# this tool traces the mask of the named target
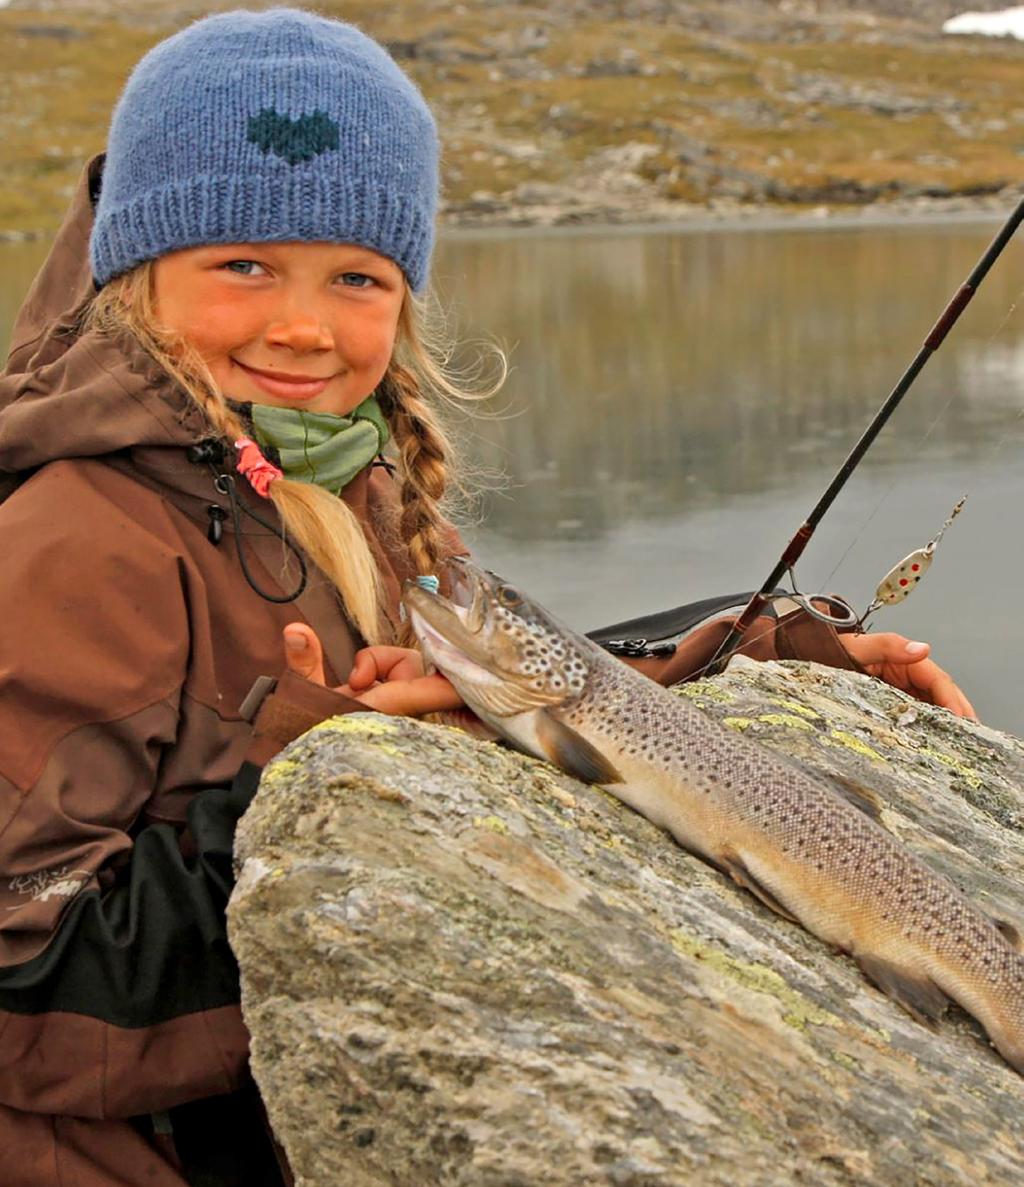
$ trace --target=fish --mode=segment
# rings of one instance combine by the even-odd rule
[[[834,787],[728,729],[561,623],[525,593],[496,574],[461,558],[454,566],[450,597],[409,581],[402,592],[405,610],[426,662],[449,679],[470,709],[498,736],[525,753],[550,762],[584,782],[599,785],[670,834],[683,847],[733,879],[767,907],[854,958],[868,979],[922,1024],[936,1024],[952,1000],[981,1024],[993,1046],[1014,1070],[1024,1076],[1024,957],[1017,927],[976,907],[950,880],[921,861],[879,823],[879,800],[867,789]]]

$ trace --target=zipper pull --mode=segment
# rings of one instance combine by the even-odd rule
[[[207,507],[207,513],[210,520],[207,531],[207,538],[215,546],[221,542],[223,534],[223,523],[227,517],[227,513],[220,505],[212,504]]]

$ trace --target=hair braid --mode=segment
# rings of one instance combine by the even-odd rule
[[[420,392],[419,381],[408,368],[393,362],[389,370],[383,395],[402,469],[400,533],[408,546],[415,570],[421,574],[434,574],[443,556],[444,548],[440,504],[448,483],[448,459],[450,448],[447,438]]]

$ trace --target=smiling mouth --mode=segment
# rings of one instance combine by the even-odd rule
[[[321,393],[335,376],[319,377],[264,371],[251,367],[233,358],[234,363],[251,378],[254,383],[269,394],[290,399],[302,400],[312,398]]]
[[[236,360],[237,364],[247,371],[260,376],[285,382],[305,383],[316,382],[325,382],[334,376],[321,377],[293,374],[275,371],[268,371],[252,367]]]

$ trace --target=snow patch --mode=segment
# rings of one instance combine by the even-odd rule
[[[1010,36],[1024,40],[1024,6],[1016,6],[999,11],[987,13],[975,12],[965,12],[944,22],[941,30],[947,34],[979,34],[989,36]]]

